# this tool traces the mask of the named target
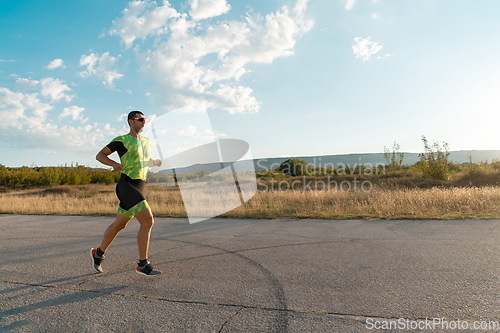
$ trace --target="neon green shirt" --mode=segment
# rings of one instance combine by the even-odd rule
[[[120,161],[124,168],[121,172],[133,179],[139,179],[146,180],[147,174],[149,167],[149,163],[151,156],[150,140],[146,137],[136,138],[128,134],[115,137],[107,146],[113,153],[115,151],[119,153]]]

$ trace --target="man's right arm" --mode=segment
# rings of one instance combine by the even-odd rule
[[[113,153],[108,147],[104,147],[96,156],[96,160],[106,165],[113,167],[114,171],[119,171],[123,169],[124,167],[123,165],[112,160],[107,156]]]

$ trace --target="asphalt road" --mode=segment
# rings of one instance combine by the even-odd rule
[[[150,251],[150,261],[164,273],[159,277],[151,279],[134,273],[137,254],[135,235],[139,224],[134,221],[121,233],[108,251],[103,274],[93,274],[88,253],[90,247],[97,247],[103,232],[112,219],[108,217],[0,215],[0,332],[261,332],[375,332],[373,328],[396,323],[423,328],[412,332],[430,331],[425,318],[444,318],[452,324],[496,321],[500,320],[500,221],[420,221],[247,220],[215,219],[191,225],[184,219],[156,218]],[[434,326],[436,333],[445,326]]]

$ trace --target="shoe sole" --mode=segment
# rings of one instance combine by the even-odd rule
[[[151,275],[150,273],[150,275],[146,274],[141,271],[136,269],[135,272],[138,274],[152,278],[161,275],[161,273],[155,275]]]
[[[92,268],[98,273],[103,273],[102,269],[100,270],[98,270],[95,266],[94,261],[94,257],[92,252],[94,249],[95,248],[91,248],[90,251],[90,255],[92,262]]]

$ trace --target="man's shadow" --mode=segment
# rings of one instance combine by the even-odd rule
[[[0,331],[5,332],[19,329],[19,328],[33,324],[30,320],[25,319],[16,321],[10,324],[6,324],[5,321],[8,316],[13,316],[48,307],[68,304],[85,301],[109,295],[125,288],[127,286],[123,286],[108,288],[83,291],[76,291],[55,288],[51,288],[49,284],[71,280],[94,275],[95,273],[90,274],[86,274],[49,281],[35,285],[25,285],[2,290],[0,292],[2,296],[6,294],[16,292],[25,289],[49,286],[43,289],[57,290],[68,293],[68,294],[42,301],[35,303],[6,310],[0,311]]]

